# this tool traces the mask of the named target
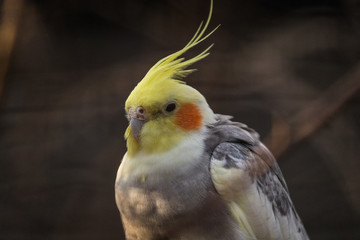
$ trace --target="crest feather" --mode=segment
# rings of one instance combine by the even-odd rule
[[[196,56],[190,59],[186,60],[183,58],[178,58],[190,49],[203,41],[211,35],[220,25],[213,29],[211,32],[204,36],[206,30],[209,24],[212,15],[213,5],[213,1],[211,0],[209,15],[207,20],[204,26],[202,21],[195,34],[185,47],[174,53],[170,55],[165,57],[157,62],[148,72],[145,76],[140,83],[143,84],[150,84],[154,81],[158,81],[165,80],[169,79],[176,80],[181,83],[185,83],[180,80],[196,70],[197,69],[186,69],[187,67],[209,55],[209,51],[213,45],[212,44],[202,52]]]

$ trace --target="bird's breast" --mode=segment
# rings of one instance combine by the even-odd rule
[[[138,221],[151,222],[160,222],[178,218],[191,213],[195,209],[199,207],[213,190],[209,175],[207,172],[207,167],[198,167],[179,173],[155,175],[125,178],[119,177],[116,183],[116,194],[118,206],[121,213],[124,217]]]

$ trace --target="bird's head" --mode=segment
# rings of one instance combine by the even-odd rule
[[[126,101],[125,108],[129,122],[129,126],[126,131],[125,136],[127,141],[128,155],[134,155],[141,150],[147,153],[159,153],[164,152],[174,147],[181,141],[196,131],[201,131],[205,125],[214,122],[214,115],[207,103],[205,98],[195,89],[185,84],[181,79],[195,70],[186,67],[206,57],[211,46],[195,57],[188,60],[179,57],[184,53],[205,39],[216,30],[216,28],[204,37],[205,31],[210,21],[212,10],[212,4],[211,4],[209,17],[204,27],[200,26],[197,32],[188,44],[180,50],[162,59],[155,64],[133,90]]]

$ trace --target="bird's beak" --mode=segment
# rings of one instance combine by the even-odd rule
[[[147,121],[147,116],[145,108],[144,108],[141,106],[140,106],[136,108],[130,108],[128,114],[128,118],[130,122],[130,125],[131,133],[135,140],[139,143],[140,143],[140,140],[141,130],[143,126]]]
[[[130,123],[131,133],[135,140],[139,143],[140,141],[140,136],[141,130],[146,121],[136,118],[131,118]]]

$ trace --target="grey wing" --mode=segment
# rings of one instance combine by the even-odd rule
[[[237,142],[224,142],[218,145],[214,150],[211,159],[211,174],[214,185],[217,191],[226,202],[234,217],[238,222],[241,229],[252,239],[308,239],[306,232],[290,198],[287,187],[280,169],[273,156],[261,142],[257,141],[251,143],[241,140]]]

